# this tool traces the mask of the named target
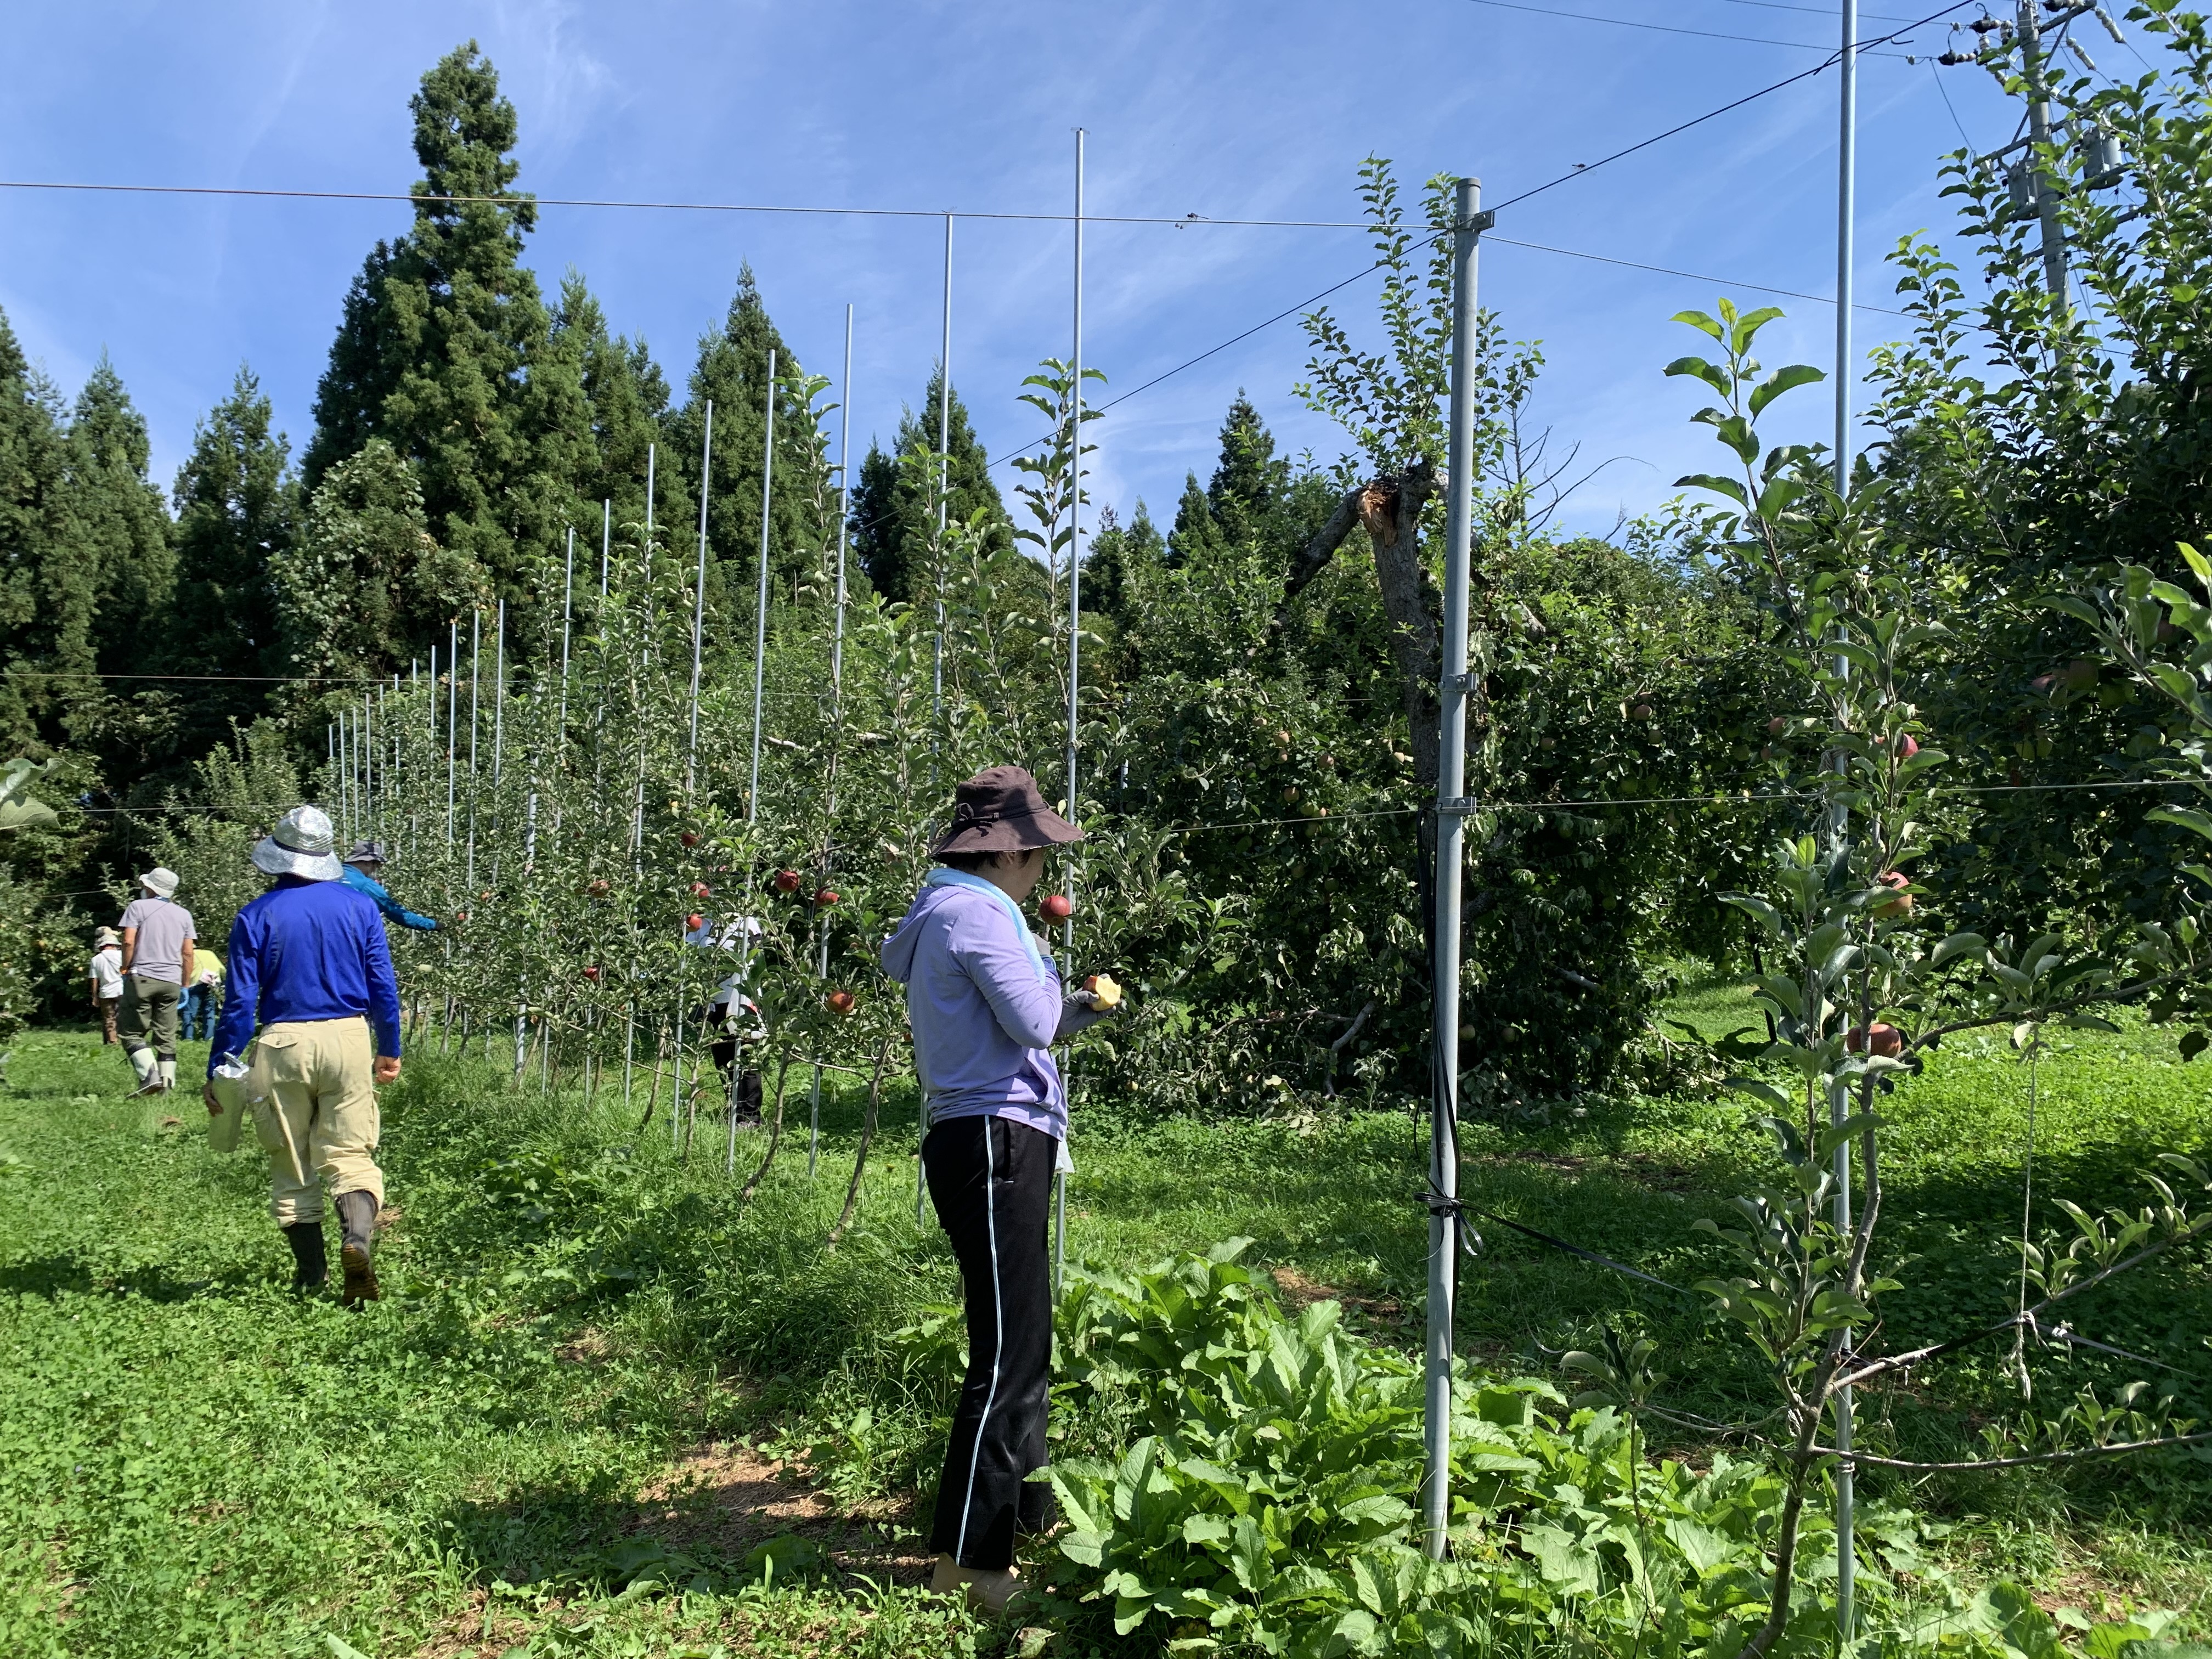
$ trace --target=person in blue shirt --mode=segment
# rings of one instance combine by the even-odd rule
[[[386,917],[403,927],[418,931],[435,931],[440,925],[434,919],[406,909],[395,900],[378,879],[387,860],[385,846],[380,840],[364,840],[356,842],[347,855],[341,878],[347,886],[369,897]]]
[[[329,818],[314,806],[289,811],[251,854],[256,868],[276,878],[270,888],[240,910],[228,936],[228,992],[211,1046],[210,1076],[224,1062],[246,1062],[245,1090],[258,1138],[270,1156],[271,1212],[295,1253],[295,1290],[313,1291],[328,1279],[322,1189],[327,1183],[342,1223],[343,1301],[349,1306],[378,1297],[372,1247],[385,1184],[374,1158],[380,1127],[374,1087],[397,1080],[401,1066],[401,1010],[387,940],[375,903],[343,881]],[[211,1115],[222,1109],[211,1084],[204,1095]]]

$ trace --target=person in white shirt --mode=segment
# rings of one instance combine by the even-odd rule
[[[695,948],[732,953],[738,958],[735,970],[725,976],[695,1016],[710,1037],[710,1055],[725,1084],[726,1095],[738,1123],[757,1123],[761,1119],[763,1094],[762,1076],[757,1066],[740,1065],[741,1047],[764,1045],[768,1035],[757,1003],[746,994],[753,945],[762,930],[758,919],[748,916],[717,922],[710,920],[685,933],[685,942]]]
[[[101,1020],[104,1046],[112,1046],[118,1042],[118,1016],[124,994],[121,937],[113,928],[101,927],[95,932],[94,949],[89,963],[92,1002]]]

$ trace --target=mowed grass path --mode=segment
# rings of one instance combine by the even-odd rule
[[[398,1214],[383,1255],[388,1299],[356,1315],[289,1297],[258,1152],[210,1153],[195,1102],[125,1102],[126,1067],[86,1036],[42,1032],[20,1041],[0,1106],[0,1653],[116,1656],[328,1654],[331,1635],[369,1655],[538,1652],[940,1655],[1003,1644],[941,1601],[831,1571],[798,1588],[737,1589],[734,1562],[694,1541],[714,1588],[681,1595],[620,1590],[647,1522],[641,1495],[691,1448],[746,1437],[811,1446],[834,1500],[871,1518],[881,1558],[914,1557],[942,1400],[908,1376],[895,1332],[956,1291],[948,1252],[914,1220],[912,1094],[890,1099],[854,1237],[823,1252],[858,1138],[858,1101],[832,1091],[818,1178],[805,1179],[804,1093],[793,1089],[797,1131],[750,1215],[737,1214],[715,1128],[679,1164],[658,1120],[504,1092],[495,1075],[418,1059],[386,1100],[386,1162]],[[1078,1126],[1070,1254],[1119,1267],[1245,1234],[1292,1297],[1342,1292],[1362,1326],[1388,1340],[1416,1340],[1423,1285],[1425,1125],[1373,1114],[1285,1121]],[[1686,1285],[1723,1266],[1710,1238],[1690,1230],[1770,1166],[1746,1109],[1730,1101],[1625,1101],[1543,1130],[1468,1126],[1466,1188],[1474,1203]],[[1886,1340],[1908,1342],[2004,1315],[2014,1303],[2028,1074],[2007,1052],[1951,1049],[1887,1103],[1891,1258],[1908,1287],[1886,1301]],[[2212,1485],[2203,1466],[2178,1459],[2073,1474],[1925,1484],[1911,1496],[1957,1525],[1953,1550],[2082,1606],[2114,1593],[2208,1611]],[[1511,1370],[1542,1370],[1610,1318],[1639,1320],[1662,1338],[1666,1401],[1724,1419],[1765,1409],[1758,1365],[1700,1307],[1486,1224],[1486,1254],[1462,1273],[1462,1346]],[[2038,1071],[2037,1224],[2058,1219],[2049,1200],[2134,1201],[2134,1172],[2162,1149],[2212,1150],[2212,1066],[2180,1066],[2161,1032],[2062,1043]],[[2162,1265],[2080,1308],[2081,1331],[2172,1365],[2195,1414],[2212,1419],[2212,1280],[2195,1261]],[[1864,1405],[1872,1432],[1920,1455],[1954,1450],[2018,1395],[1995,1348]],[[2134,1374],[2104,1356],[2038,1354],[2042,1401]],[[1742,1024],[1733,1000],[1709,995],[1681,1010],[1701,1023]],[[739,1137],[740,1176],[759,1153],[751,1133]]]

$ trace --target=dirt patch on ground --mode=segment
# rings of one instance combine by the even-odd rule
[[[555,1350],[556,1358],[562,1363],[594,1367],[605,1365],[611,1352],[611,1346],[603,1333],[587,1326]]]
[[[673,1547],[703,1542],[738,1556],[760,1540],[780,1532],[809,1529],[835,1518],[829,1503],[781,1462],[767,1459],[744,1442],[706,1443],[679,1458],[669,1473],[649,1484],[639,1495],[640,1519],[634,1531]]]
[[[1336,1301],[1343,1306],[1348,1317],[1358,1325],[1395,1331],[1406,1324],[1408,1316],[1402,1304],[1394,1297],[1364,1296],[1314,1280],[1291,1267],[1279,1267],[1271,1270],[1271,1277],[1287,1309],[1295,1315],[1317,1301]]]
[[[842,1511],[792,1465],[767,1457],[744,1442],[707,1442],[678,1456],[666,1472],[639,1492],[634,1516],[623,1530],[632,1538],[655,1542],[672,1553],[710,1554],[736,1564],[757,1545],[784,1534],[805,1537],[818,1546],[842,1572],[911,1587],[927,1583],[935,1559],[905,1522],[909,1505],[886,1504],[860,1511]],[[560,1613],[563,1601],[558,1596],[527,1612],[492,1603],[483,1587],[471,1587],[465,1603],[417,1653],[416,1659],[451,1659],[500,1654]],[[588,1331],[569,1346],[587,1346]]]
[[[842,1570],[898,1583],[926,1582],[934,1559],[906,1527],[906,1504],[884,1504],[844,1511],[807,1483],[800,1471],[741,1442],[704,1443],[678,1458],[667,1474],[649,1484],[640,1494],[638,1520],[629,1529],[635,1536],[654,1540],[672,1551],[704,1548],[736,1560],[757,1544],[783,1533],[806,1537],[821,1546]]]

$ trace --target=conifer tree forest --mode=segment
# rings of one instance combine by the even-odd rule
[[[950,785],[984,765],[1015,762],[1089,833],[1065,871],[1076,915],[1067,949],[1132,987],[1132,1011],[1078,1051],[1080,1121],[1115,1133],[1429,1110],[1445,396],[1451,366],[1449,179],[1407,181],[1369,157],[1356,184],[1380,265],[1379,304],[1303,319],[1310,358],[1297,385],[1240,390],[1173,502],[1097,499],[1114,368],[1047,361],[1018,387],[916,375],[896,428],[839,474],[827,347],[781,334],[750,265],[684,364],[610,319],[581,273],[544,285],[529,263],[538,211],[514,159],[523,118],[472,42],[422,76],[409,109],[420,173],[410,222],[363,258],[332,336],[310,431],[281,432],[250,366],[211,388],[186,461],[155,480],[145,422],[105,360],[70,392],[28,362],[0,316],[0,1042],[32,1024],[82,1018],[83,941],[157,860],[183,874],[204,933],[215,941],[259,885],[244,854],[277,813],[303,799],[396,849],[392,879],[438,933],[395,936],[411,1042],[495,1065],[501,1088],[621,1091],[684,1157],[696,1139],[750,1200],[781,1156],[797,1160],[817,1063],[869,1084],[857,1163],[833,1245],[852,1221],[887,1079],[901,1075],[899,992],[874,967],[950,811]],[[2030,188],[2057,202],[2074,287],[2046,291],[2041,222],[2003,171],[1960,152],[1940,166],[1957,215],[1889,256],[1904,314],[1866,357],[1868,443],[1839,483],[1823,435],[1821,371],[1760,364],[1759,331],[1778,314],[1735,295],[1680,313],[1680,357],[1618,366],[1620,381],[1717,440],[1712,471],[1603,537],[1565,529],[1577,482],[1571,435],[1541,428],[1542,349],[1486,312],[1477,342],[1460,1113],[1510,1138],[1673,1102],[1748,1101],[1735,1220],[1708,1224],[1720,1275],[1680,1291],[1754,1351],[1763,1437],[1705,1464],[1650,1465],[1640,1436],[1696,1430],[1666,1416],[1651,1343],[1595,1318],[1559,1360],[1585,1392],[1485,1390],[1465,1424],[1498,1505],[1582,1517],[1530,1551],[1545,1583],[1580,1584],[1575,1652],[1830,1651],[1831,1589],[1810,1560],[1837,1400],[1909,1364],[1876,1340],[1883,1107],[1947,1042],[2008,1042],[2029,1063],[2069,1034],[2124,1027],[2173,1042],[2174,1076],[2212,1045],[2212,24],[2152,0],[2130,12],[2160,66],[2138,82],[2080,76],[2054,91],[2065,132],[2110,135],[2119,173],[2070,139],[2037,151]],[[1412,1564],[1392,1483],[1327,1486],[1322,1428],[1261,1396],[1297,1332],[1349,1468],[1410,1457],[1401,1443],[1416,1395],[1389,1344],[1343,1350],[1314,1319],[1261,1327],[1241,1244],[1188,1259],[1175,1279],[1091,1282],[1062,1316],[1075,1382],[1152,1463],[1070,1461],[1066,1558],[1107,1588],[1116,1636],[1172,1634],[1177,1651],[1486,1651],[1537,1591]],[[2156,1197],[1976,1236],[2005,1283],[2006,1340],[2050,1337],[2034,1312],[2212,1231],[2211,1142],[2161,1141],[2142,1151]],[[1988,1467],[2148,1446],[2197,1449],[2201,1356],[2165,1393],[2023,1396],[1958,1407]],[[695,1012],[708,983],[685,933],[757,915],[769,1136],[726,1133]],[[1280,1407],[1311,1509],[1206,1486]],[[1984,1597],[1929,1649],[2057,1654]],[[972,412],[1023,398],[1055,434],[1019,456],[988,455]],[[1282,453],[1268,410],[1300,407],[1341,433],[1333,456]],[[1144,1332],[1212,1320],[1180,1376],[1143,1370]],[[1827,1162],[1848,1141],[1875,1197],[1832,1223]],[[1696,988],[1751,986],[1729,1029],[1678,1016]],[[2187,1651],[2130,1624],[2082,1650],[2116,1659]],[[1910,1585],[1903,1495],[1880,1545],[1894,1585]],[[1899,1471],[1969,1466],[1883,1441]],[[2201,1480],[2157,1489],[2197,1526]]]

